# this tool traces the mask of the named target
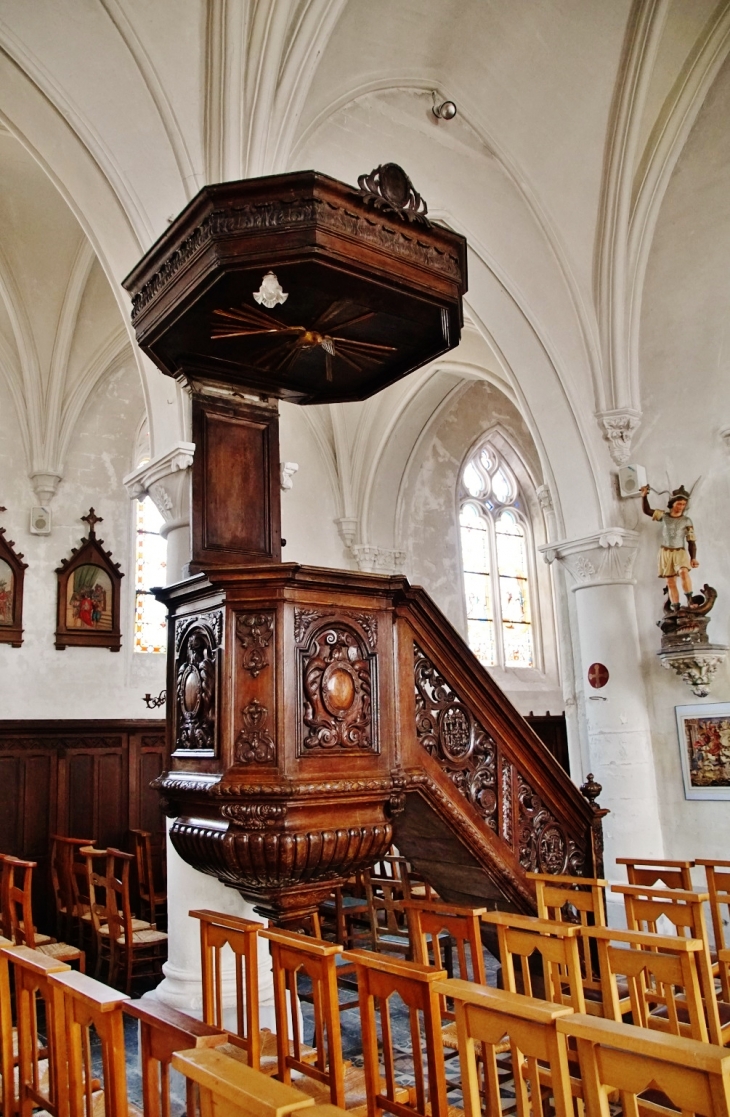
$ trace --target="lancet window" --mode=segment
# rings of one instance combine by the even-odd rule
[[[534,634],[531,615],[530,542],[529,526],[517,481],[501,455],[489,441],[484,441],[472,452],[462,469],[459,494],[461,553],[469,645],[484,665],[508,668],[529,668],[535,665]]]
[[[142,653],[160,653],[166,651],[167,616],[165,607],[150,593],[151,587],[164,585],[166,581],[167,542],[159,533],[164,520],[150,497],[136,503],[135,584],[134,651]]]

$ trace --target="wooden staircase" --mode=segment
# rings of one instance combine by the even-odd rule
[[[584,797],[423,589],[403,585],[395,608],[400,685],[399,761],[405,788],[404,809],[394,819],[395,845],[443,898],[453,903],[482,904],[526,912],[534,912],[534,888],[525,875],[529,871],[602,876],[601,811]]]

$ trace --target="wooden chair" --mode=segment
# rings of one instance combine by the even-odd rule
[[[50,857],[51,877],[56,907],[57,933],[67,938],[73,937],[76,905],[74,891],[74,875],[72,867],[77,853],[82,847],[93,845],[93,841],[57,835],[51,835]]]
[[[3,907],[6,912],[9,934],[5,936],[12,939],[17,945],[23,945],[63,962],[76,962],[81,972],[85,970],[85,956],[83,951],[73,945],[59,942],[47,935],[38,933],[33,923],[32,908],[32,878],[37,862],[23,860],[5,855],[3,865]],[[21,884],[16,883],[17,874],[23,879]]]
[[[447,1117],[448,1111],[441,1027],[441,997],[435,986],[446,977],[446,971],[364,950],[346,951],[345,958],[355,963],[358,982],[368,1117],[377,1117],[385,1111],[402,1117],[418,1114],[422,1117]],[[406,1088],[396,1082],[393,1037],[389,1001],[394,994],[398,995],[408,1010],[415,1086]],[[381,1077],[376,1011],[379,1012],[385,1082]],[[425,1049],[425,1074],[422,1048]]]
[[[269,940],[272,960],[276,1021],[278,1076],[284,1083],[291,1084],[291,1071],[296,1071],[308,1080],[299,1083],[299,1087],[320,1102],[329,1100],[332,1104],[350,1109],[366,1103],[365,1077],[362,1071],[343,1061],[338,998],[337,963],[342,954],[342,947],[281,929],[268,928],[260,934]],[[300,993],[298,987],[298,977],[301,973],[311,980],[314,1017],[314,1048],[304,1045],[300,1029]]]
[[[94,1094],[96,1084],[92,1076],[90,1056],[90,1030],[93,1026],[100,1044],[103,1079],[103,1104],[105,1117],[127,1117],[131,1114],[141,1117],[140,1110],[128,1105],[122,1005],[129,997],[77,971],[49,974],[48,981],[58,988],[62,996],[67,1046],[70,1117],[94,1117],[95,1105],[100,1100]]]
[[[335,941],[345,948],[357,946],[360,939],[370,939],[370,926],[369,909],[361,874],[357,874],[347,885],[336,888],[330,896],[320,904],[319,911],[322,934],[333,933]],[[361,933],[357,934],[360,926]]]
[[[690,870],[696,863],[690,860],[646,859],[626,858],[618,857],[615,862],[626,866],[629,885],[664,888],[671,890],[679,890],[692,891],[693,887]]]
[[[113,987],[123,972],[125,992],[130,993],[133,977],[161,975],[161,966],[166,956],[167,934],[150,925],[140,928],[131,910],[129,876],[133,855],[110,847],[107,851],[106,872],[106,890],[108,931],[110,947],[110,971],[109,982]]]
[[[14,972],[18,1057],[17,1111],[20,1117],[32,1117],[33,1110],[40,1107],[54,1117],[68,1117],[68,1087],[65,1027],[62,997],[48,979],[51,974],[71,971],[68,964],[25,946],[7,946],[1,951],[5,964],[12,963]],[[44,1002],[42,1029],[47,1041],[42,1046],[39,1040],[38,997]],[[13,1113],[12,1104],[4,1101],[4,1113]]]
[[[488,912],[481,918],[485,922],[496,926],[502,969],[502,979],[506,990],[515,993],[520,992],[529,997],[534,996],[530,960],[536,954],[541,958],[544,988],[544,999],[570,1007],[574,1011],[585,1012],[585,1000],[582,981],[579,946],[582,926],[555,922],[501,912]],[[514,958],[519,958],[522,989],[518,989]]]
[[[584,933],[597,943],[603,991],[603,1016],[620,1022],[624,1014],[630,1012],[633,1025],[651,1027],[708,1043],[708,1034],[698,974],[697,959],[704,947],[700,940],[631,931],[600,928],[585,928]],[[627,991],[627,997],[620,996],[616,975],[621,975]],[[626,944],[618,948],[615,943]]]
[[[618,1092],[623,1112],[627,1117],[634,1117],[638,1112],[687,1117],[730,1117],[730,1054],[720,1047],[586,1015],[574,1014],[561,1017],[556,1023],[557,1031],[576,1042],[587,1113],[591,1117],[610,1117],[609,1097]],[[642,1098],[649,1090],[651,1094],[647,1100]]]
[[[446,970],[449,976],[453,976],[453,945],[455,945],[459,979],[486,986],[486,975],[480,929],[480,919],[487,909],[463,907],[427,901],[410,900],[404,902],[408,920],[414,961]],[[441,998],[441,1016],[447,1023],[442,1029],[442,1043],[449,1049],[455,1051],[458,1047],[454,1013]]]
[[[579,924],[584,928],[606,926],[605,893],[608,881],[598,878],[585,878],[562,875],[527,873],[528,878],[535,882],[538,917],[542,919]],[[581,973],[587,1012],[601,1016],[603,994],[597,956],[589,938],[582,936],[579,942],[579,952],[581,960]],[[628,990],[621,988],[622,997],[628,996]]]
[[[712,954],[713,966],[713,973],[720,978],[723,1001],[730,1002],[730,974],[727,967],[719,962],[719,955],[726,947],[723,916],[723,907],[726,915],[730,915],[730,860],[697,859],[695,864],[704,868],[706,876],[707,888],[715,942]]]
[[[175,1052],[211,1049],[227,1043],[229,1037],[226,1033],[165,1005],[143,1000],[123,1002],[123,1012],[139,1021],[140,1041],[140,1055],[144,1117],[170,1117],[170,1067]],[[196,1110],[193,1081],[187,1079],[186,1113],[192,1117]]]
[[[684,890],[666,890],[645,888],[638,886],[614,885],[611,890],[623,895],[628,929],[657,933],[660,918],[664,916],[672,923],[678,936],[700,940],[703,947],[697,956],[699,981],[706,1014],[710,1041],[720,1045],[730,1042],[730,1004],[724,1001],[717,1002],[707,930],[704,914],[704,904],[709,898],[707,893],[696,893]]]
[[[263,928],[263,923],[202,909],[189,911],[190,917],[199,919],[200,925],[203,1019],[207,1024],[219,1029],[228,1031],[231,1049],[226,1049],[226,1054],[233,1055],[236,1049],[252,1068],[274,1074],[277,1068],[276,1036],[268,1029],[260,1029],[259,1018],[258,953],[258,934]],[[235,1030],[224,1023],[224,1014],[221,952],[227,945],[233,953],[235,969],[236,1003],[235,1010]]]
[[[363,877],[371,931],[371,949],[409,957],[411,951],[406,918],[402,903],[411,898],[409,880],[405,871],[406,863],[404,858],[389,855],[371,869],[364,871]]]
[[[553,1105],[556,1117],[572,1117],[573,1111],[566,1039],[556,1028],[557,1020],[572,1013],[570,1008],[488,987],[478,988],[474,984],[458,979],[436,982],[435,991],[454,1002],[465,1117],[480,1117],[482,1110],[476,1047],[478,1043],[484,1068],[485,1086],[485,1117],[497,1117],[503,1111],[500,1096],[501,1069],[496,1056],[508,1047],[511,1052],[518,1115],[526,1117],[531,1113],[530,1098],[534,1099],[532,1113],[542,1114],[540,1102],[542,1087],[538,1062],[546,1067],[550,1076]]]
[[[2,948],[13,945],[11,940],[0,936],[0,1075],[2,1079],[2,1091],[0,1095],[0,1111],[4,1117],[11,1117],[16,1110],[14,1082],[14,1067],[15,1063],[14,1046],[17,1036],[13,1023],[13,1016],[8,957],[4,955]]]
[[[180,1052],[173,1055],[171,1066],[199,1088],[201,1117],[284,1117],[306,1107],[308,1117],[336,1117],[342,1112],[332,1107],[315,1107],[312,1098],[289,1085],[277,1081],[248,1066],[221,1053],[220,1049]]]
[[[161,889],[157,890],[155,883],[154,868],[152,853],[151,834],[145,830],[133,829],[130,832],[132,836],[137,872],[140,903],[140,916],[145,917],[149,912],[149,923],[156,926],[160,917],[166,923],[167,899],[167,892]]]

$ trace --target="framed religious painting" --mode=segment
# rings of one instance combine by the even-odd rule
[[[717,704],[696,704],[676,707],[677,722],[685,797],[689,800],[730,800],[730,703]]]
[[[10,643],[14,648],[22,645],[23,630],[22,623],[24,575],[27,564],[22,561],[23,555],[15,550],[14,542],[5,538],[5,529],[0,526],[0,643]],[[5,511],[3,507],[0,512]]]
[[[89,525],[88,534],[56,571],[57,579],[57,626],[54,645],[60,650],[70,646],[108,647],[110,651],[119,651],[121,644],[120,617],[120,596],[122,573],[118,564],[112,560],[111,552],[104,550],[102,539],[96,537],[95,525],[103,520],[95,515],[93,506],[87,515],[80,518]]]

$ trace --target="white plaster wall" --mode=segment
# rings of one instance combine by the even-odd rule
[[[317,445],[310,425],[303,408],[283,402],[280,406],[280,461],[297,462],[299,468],[293,477],[293,489],[283,491],[281,495],[282,536],[287,542],[282,551],[282,561],[339,568],[349,568],[353,562],[337,532],[335,521],[338,515],[335,492],[321,450]]]
[[[0,377],[0,475],[3,479],[2,502],[9,510],[0,515],[0,521],[25,557],[24,642],[20,649],[0,644],[0,718],[130,718],[159,717],[159,711],[148,712],[141,698],[145,692],[156,694],[165,686],[165,655],[133,654],[133,507],[121,479],[131,469],[134,445],[144,407],[139,374],[131,362],[104,378],[92,393],[72,441],[65,474],[52,505],[53,530],[50,536],[34,536],[28,531],[30,506],[37,502],[22,467],[23,455],[16,414],[4,381]],[[124,572],[121,602],[122,651],[93,648],[54,649],[57,605],[55,569],[87,532],[79,517],[87,513],[91,504],[103,519],[96,532]]]
[[[708,632],[712,642],[730,643],[730,571],[727,558],[730,547],[730,458],[718,432],[730,423],[730,338],[727,333],[730,307],[730,112],[730,66],[726,64],[706,102],[681,157],[665,198],[649,263],[643,306],[641,341],[642,392],[646,419],[633,456],[647,467],[650,482],[660,490],[691,485],[700,477],[689,511],[696,526],[700,567],[692,577],[697,588],[707,581],[719,591]],[[730,701],[730,675],[727,666],[719,671],[708,699],[697,699],[675,675],[662,669],[656,661],[660,633],[654,625],[661,611],[663,583],[656,576],[658,529],[635,508],[632,513],[643,538],[636,566],[638,619],[651,713],[654,752],[666,854],[672,857],[728,857],[730,802],[685,800],[674,711],[675,705]],[[661,500],[652,494],[653,507]]]
[[[407,551],[407,572],[413,582],[423,585],[459,632],[466,638],[466,626],[459,545],[457,493],[460,471],[468,451],[481,436],[493,430],[496,444],[503,438],[517,454],[508,463],[515,466],[518,454],[523,467],[517,471],[536,546],[546,541],[542,514],[533,491],[544,481],[537,451],[519,411],[499,389],[485,381],[465,382],[435,415],[410,463],[404,494],[401,522],[402,539]],[[558,672],[550,572],[537,554],[532,577],[532,606],[538,662],[534,669],[490,669],[490,673],[522,713],[563,712],[563,699]]]

